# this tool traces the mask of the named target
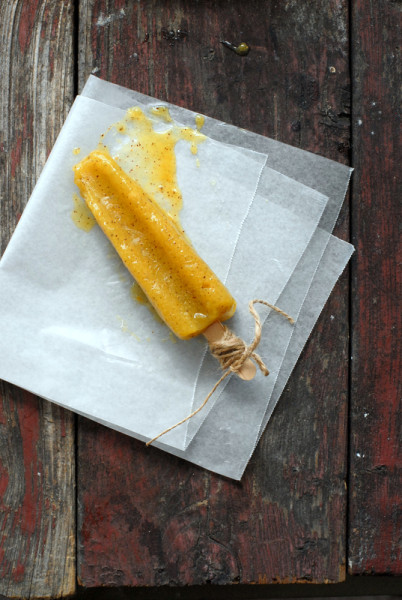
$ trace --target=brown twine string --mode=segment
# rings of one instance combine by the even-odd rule
[[[172,426],[166,429],[146,443],[146,447],[150,445],[162,436],[182,424],[189,420],[204,408],[210,398],[219,386],[232,372],[239,373],[240,369],[249,358],[255,362],[264,376],[269,375],[269,371],[261,358],[255,351],[260,342],[262,329],[260,317],[254,307],[257,303],[262,304],[275,311],[287,319],[291,324],[295,324],[293,318],[279,308],[261,299],[256,299],[249,302],[249,310],[254,319],[255,323],[254,339],[249,346],[240,338],[230,331],[227,327],[223,326],[224,332],[222,338],[218,341],[209,343],[210,350],[213,355],[220,363],[221,367],[225,372],[216,383],[206,397],[200,406],[189,415]]]

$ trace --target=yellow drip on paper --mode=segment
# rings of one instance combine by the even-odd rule
[[[78,195],[74,193],[73,196],[73,201],[74,207],[71,213],[71,217],[76,226],[84,231],[89,232],[93,228],[96,223],[95,218],[85,202]]]
[[[151,113],[159,118],[160,118],[167,123],[169,123],[173,122],[169,111],[168,107],[164,106],[156,106],[158,107],[154,107],[151,109]]]
[[[113,157],[119,164],[123,165],[128,175],[137,180],[146,193],[156,200],[162,208],[175,223],[178,228],[183,231],[179,217],[183,201],[177,178],[177,167],[175,147],[179,141],[187,141],[190,145],[191,154],[197,154],[198,144],[204,142],[206,138],[200,131],[189,127],[180,127],[174,123],[166,106],[152,107],[150,112],[161,122],[170,125],[162,130],[155,130],[155,121],[146,115],[141,108],[135,107],[128,110],[126,116],[114,126],[118,132],[122,132],[130,138],[129,143],[124,143]]]
[[[204,125],[205,121],[205,117],[203,115],[197,114],[195,118],[196,127],[198,131],[200,131]]]

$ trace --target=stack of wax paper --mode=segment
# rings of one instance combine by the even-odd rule
[[[73,196],[78,191],[73,181],[72,166],[97,146],[101,134],[108,132],[103,141],[117,158],[124,140],[109,127],[123,118],[128,108],[138,105],[152,119],[151,107],[166,105],[174,122],[194,128],[196,113],[162,102],[91,76],[72,108],[0,264],[0,377],[62,406],[146,442],[196,409],[222,374],[216,361],[209,355],[203,335],[189,341],[176,340],[164,323],[157,322],[147,306],[134,302],[131,291],[133,281],[105,236],[97,226],[87,233],[77,228],[72,220]],[[200,413],[154,442],[156,446],[210,470],[239,480],[334,284],[352,255],[353,247],[331,235],[349,181],[350,169],[337,163],[206,117],[202,131],[208,138],[198,146],[197,161],[184,140],[176,144],[177,177],[184,200],[180,220],[195,249],[225,283],[237,302],[237,312],[228,325],[249,344],[254,337],[254,322],[248,310],[248,302],[257,297],[280,307],[296,320],[293,326],[282,316],[260,304],[256,307],[264,324],[258,351],[271,372],[268,378],[259,373],[248,383],[233,375],[225,380]],[[172,126],[155,121],[155,128]],[[78,156],[73,153],[73,148],[81,148]]]

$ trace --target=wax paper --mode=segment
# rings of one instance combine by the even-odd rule
[[[100,134],[124,116],[124,111],[89,98],[78,96],[0,264],[0,377],[72,410],[146,440],[189,413],[192,407],[206,344],[199,338],[185,342],[174,339],[165,325],[157,322],[145,306],[135,304],[130,294],[131,280],[109,243],[97,227],[87,233],[77,228],[71,218],[73,192],[77,191],[73,182],[72,165],[96,147]],[[289,195],[288,187],[275,184],[276,173],[272,171],[273,196],[254,200],[267,155],[208,140],[200,146],[197,165],[188,147],[177,146],[178,177],[184,200],[182,223],[194,246],[222,280],[234,277],[233,285],[241,286],[255,262],[254,254],[264,252],[267,269],[262,278],[270,292],[269,300],[275,302],[289,279],[316,228],[326,202],[322,195],[301,185]],[[243,226],[258,207],[257,219],[264,222],[262,241],[265,247],[239,254]],[[186,446],[186,428],[176,428],[163,441],[179,449]],[[240,309],[236,324],[241,332],[249,327],[249,319],[243,327]],[[285,228],[293,238],[291,245],[278,233]],[[212,385],[217,372],[215,367],[205,385]],[[78,146],[81,155],[72,154]],[[231,266],[238,265],[237,276]]]
[[[258,411],[242,395],[240,402],[234,403],[230,394],[220,398],[218,406],[207,418],[186,452],[181,453],[166,447],[164,448],[207,468],[235,478],[240,478],[256,443],[264,429],[316,320],[335,282],[347,263],[353,251],[352,246],[330,236],[344,198],[352,169],[324,158],[206,117],[204,131],[216,139],[269,153],[267,165],[328,196],[328,201],[320,222],[298,266],[278,302],[298,319],[297,326],[290,331],[287,323],[272,312],[264,325],[265,333],[264,340],[269,344],[271,376],[265,382],[265,409],[262,401]],[[104,92],[103,98],[105,102],[112,101],[124,108],[139,100],[152,100],[136,92],[110,84],[105,85],[95,78],[90,78],[82,92],[89,95],[98,94],[100,85]],[[254,443],[246,444],[238,442],[244,438],[244,423],[249,423],[252,414],[252,429],[260,416],[264,412]],[[259,190],[266,194],[270,187],[269,177],[264,169],[259,184]],[[182,122],[191,121],[193,113],[178,108]],[[280,362],[283,348],[287,348],[284,360]],[[196,424],[192,423],[193,434],[197,429]],[[193,438],[189,434],[187,443]],[[247,440],[254,438],[252,433]],[[234,385],[242,383],[235,380]],[[221,458],[219,466],[217,457]]]
[[[350,167],[300,149],[214,119],[205,115],[205,121],[202,131],[209,137],[218,141],[263,153],[267,155],[267,166],[317,191],[328,198],[328,202],[319,223],[319,227],[331,233],[334,226],[345,196],[352,170]],[[88,98],[101,99],[103,103],[120,108],[124,110],[139,103],[152,105],[159,104],[168,105],[173,118],[185,125],[194,127],[194,112],[165,102],[159,102],[154,98],[109,82],[90,75],[81,93]],[[264,191],[269,188],[269,172],[265,178],[264,171],[259,182]]]
[[[284,208],[294,204],[293,192],[300,195],[300,199],[303,206],[303,215],[309,216],[309,203],[303,202],[303,197],[313,190],[295,185],[299,182],[310,184],[324,196],[328,195],[325,208],[320,221],[320,227],[331,232],[343,200],[350,174],[350,169],[337,163],[232,126],[206,117],[203,131],[213,138],[247,148],[255,147],[268,154],[267,164],[262,172],[257,191],[266,198],[275,201],[275,185],[272,181],[277,181],[279,191],[287,190],[287,194],[282,194],[276,201]],[[151,106],[155,105],[155,99],[125,88],[105,82],[95,77],[90,77],[81,94],[94,98],[101,96],[103,101],[124,108],[140,103]],[[324,240],[325,234],[319,236],[319,243],[315,243],[302,271],[301,279],[305,285],[304,297],[311,282],[313,274],[322,255],[329,236]],[[207,351],[194,394],[193,410],[200,404],[208,391],[208,371],[213,372],[215,365]],[[183,426],[188,428],[186,440],[188,444],[218,397],[218,393],[201,413]],[[194,119],[194,112],[164,103],[168,106],[171,114],[175,119],[186,125],[192,126]],[[276,355],[269,384],[265,383],[266,395],[272,386],[280,364],[284,355]],[[291,176],[296,180],[292,189],[290,180],[285,178],[281,186],[280,173]],[[294,293],[291,288],[290,292],[297,300],[297,310],[294,315],[300,310],[302,298]],[[311,204],[312,210],[311,218],[316,219],[315,206]],[[265,287],[263,297],[267,300],[270,293]],[[277,177],[273,177],[273,170],[269,165],[278,170]],[[264,339],[272,338],[271,332],[267,332]],[[264,403],[268,402],[269,396],[263,395]],[[255,277],[247,277],[246,281],[255,281]],[[249,337],[252,338],[252,322],[250,326]],[[253,222],[260,227],[258,219]]]

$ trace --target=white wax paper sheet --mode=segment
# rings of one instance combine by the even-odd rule
[[[79,413],[119,428],[123,428],[141,439],[148,439],[189,413],[193,404],[193,394],[206,346],[200,338],[185,342],[174,340],[165,326],[157,322],[145,306],[135,304],[130,294],[131,280],[103,234],[96,228],[87,233],[77,229],[70,217],[74,187],[72,165],[96,147],[100,134],[124,116],[124,111],[85,97],[78,96],[0,265],[0,377]],[[312,236],[325,205],[325,197],[298,184],[310,217],[304,220],[297,189],[293,193],[293,202],[287,198],[287,188],[274,183],[279,174],[273,173],[273,201],[259,197],[255,207],[253,201],[266,160],[265,156],[207,139],[199,148],[199,168],[189,150],[183,145],[177,147],[178,176],[184,199],[182,222],[195,247],[222,280],[226,280],[230,271],[234,286],[240,288],[249,271],[249,262],[255,258],[246,251],[238,253],[242,243],[241,228],[255,208],[260,207],[257,219],[266,219],[263,239],[266,257],[272,255],[269,278],[263,276],[270,291],[269,301],[275,302],[291,275]],[[185,448],[187,428],[176,428],[163,440],[176,448]],[[278,233],[286,227],[294,240],[290,246]],[[242,325],[241,311],[236,323],[240,330],[250,327]],[[206,385],[213,385],[217,373],[215,369]],[[230,268],[235,256],[238,275]],[[77,146],[82,150],[78,158],[72,152]]]
[[[324,205],[316,205],[316,218],[314,222],[302,218],[303,206],[307,200],[309,189],[272,170],[272,188],[265,198],[257,193],[243,226],[226,282],[238,303],[236,312],[230,323],[231,328],[244,340],[251,342],[254,335],[254,321],[250,315],[248,304],[251,299],[260,298],[275,305],[284,287],[280,274],[287,264],[287,272],[294,272],[300,257],[295,261],[284,252],[284,239],[294,239],[297,247],[300,243],[306,248],[313,233],[313,229],[320,217]],[[202,366],[195,390],[193,409],[200,405],[210,390],[212,381],[219,378],[219,365],[209,352],[205,352]],[[191,441],[201,423],[213,406],[220,394],[232,398],[234,388],[226,380],[205,408],[188,422],[187,444]],[[240,385],[236,386],[236,395],[245,396],[257,402],[265,403],[267,381],[265,377],[257,376],[250,385],[236,377]],[[268,343],[259,345],[258,352],[269,367],[272,377],[276,371],[271,359],[272,351],[278,364],[282,363],[286,347],[278,354],[264,332],[264,339]],[[286,190],[286,202],[291,203],[294,193],[294,200],[299,206],[299,214],[288,211],[275,203],[274,198],[278,198],[281,190]],[[256,308],[264,322],[270,310],[258,304]],[[267,231],[265,223],[270,220],[275,221],[276,226]],[[282,321],[290,333],[292,328],[288,321],[282,317]],[[302,227],[303,235],[298,235],[294,230]],[[269,252],[266,251],[267,245],[271,246]],[[286,243],[289,249],[293,244]]]
[[[325,250],[323,256],[315,273],[295,326],[292,330],[291,341],[276,379],[272,378],[270,384],[273,388],[267,408],[250,398],[247,393],[242,395],[237,393],[237,388],[243,385],[238,378],[232,377],[225,391],[229,392],[226,397],[221,396],[202,424],[189,446],[184,452],[168,447],[164,449],[202,467],[240,481],[255,446],[267,423],[317,319],[340,274],[346,265],[353,251],[353,246],[331,235]],[[280,301],[284,300],[287,294],[286,288],[280,297]],[[288,331],[283,331],[285,342],[288,337]],[[279,338],[271,338],[271,342],[275,342]],[[263,418],[259,430],[258,421]],[[278,329],[282,326],[278,318]]]
[[[156,322],[145,306],[134,305],[130,293],[131,280],[99,229],[84,234],[69,219],[74,189],[71,167],[77,160],[71,149],[81,147],[80,158],[96,147],[100,134],[123,116],[126,109],[134,105],[146,107],[162,104],[156,100],[91,77],[82,92],[85,97],[77,99],[0,265],[0,376],[42,396],[139,439],[148,439],[186,415],[200,403],[220,375],[201,339],[175,343],[166,327]],[[253,338],[253,324],[247,310],[247,301],[256,296],[277,304],[298,319],[295,328],[272,312],[259,308],[264,320],[264,335],[259,349],[272,374],[246,383],[234,377],[209,402],[206,410],[156,443],[164,449],[211,470],[239,479],[330,291],[349,258],[353,247],[330,236],[346,190],[351,170],[337,163],[207,118],[203,130],[211,139],[199,146],[199,168],[194,168],[194,158],[183,143],[177,146],[178,176],[184,199],[182,222],[196,249],[226,283],[240,306],[230,326],[247,340]],[[194,127],[194,113],[168,104],[172,116],[180,123]]]
[[[309,303],[313,301],[310,287],[317,288],[317,269],[329,241],[333,245],[337,243],[330,236],[344,198],[352,169],[324,158],[232,126],[206,117],[204,131],[216,139],[269,153],[267,164],[328,196],[328,201],[320,222],[320,227],[315,231],[310,243],[278,302],[286,310],[295,317],[310,314],[312,309]],[[288,377],[294,365],[289,370],[289,356],[298,357],[308,335],[300,346],[300,322],[296,331],[290,331],[287,323],[271,312],[264,326],[265,333],[259,349],[267,345],[266,355],[271,371],[269,382],[265,382],[264,393],[260,397],[259,411],[254,405],[251,422],[255,424],[261,414],[261,408],[265,407],[265,413],[260,425],[259,438],[286,382],[281,387],[281,380]],[[229,429],[232,433],[231,441],[219,444],[218,439],[210,446],[211,437],[208,422],[216,430],[216,415],[214,411],[188,450],[187,459],[195,461],[197,455],[202,466],[216,471],[216,456],[220,454],[224,458],[223,448],[237,447],[244,461],[227,456],[221,474],[239,478],[252,452],[254,445],[247,448],[247,442],[239,445],[239,439],[244,439],[240,430],[235,427]],[[103,99],[108,103],[111,93],[118,106],[126,107],[140,99],[152,100],[131,90],[109,84]],[[345,252],[334,256],[332,267],[341,273],[352,251],[352,245],[341,245]],[[267,168],[263,170],[257,191],[266,195],[271,189],[271,175]],[[189,423],[188,444],[209,411],[204,410]],[[228,387],[219,400],[222,412],[226,411],[227,406],[232,407],[233,389]],[[82,93],[97,94],[102,83],[90,77]],[[194,114],[177,108],[182,123],[190,123]],[[325,291],[312,306],[317,318],[322,307],[319,303],[325,296]],[[243,419],[249,419],[249,415],[240,410],[236,414],[240,427]],[[242,392],[240,380],[235,383],[237,391],[244,400],[247,388]],[[322,282],[323,290],[332,288],[331,280]],[[310,319],[309,323],[310,331],[315,321]],[[201,452],[200,447],[208,447],[208,451]],[[320,264],[319,274],[325,273]],[[283,363],[284,349],[288,349]],[[172,114],[178,116],[173,107]],[[212,359],[206,355],[207,361]]]

